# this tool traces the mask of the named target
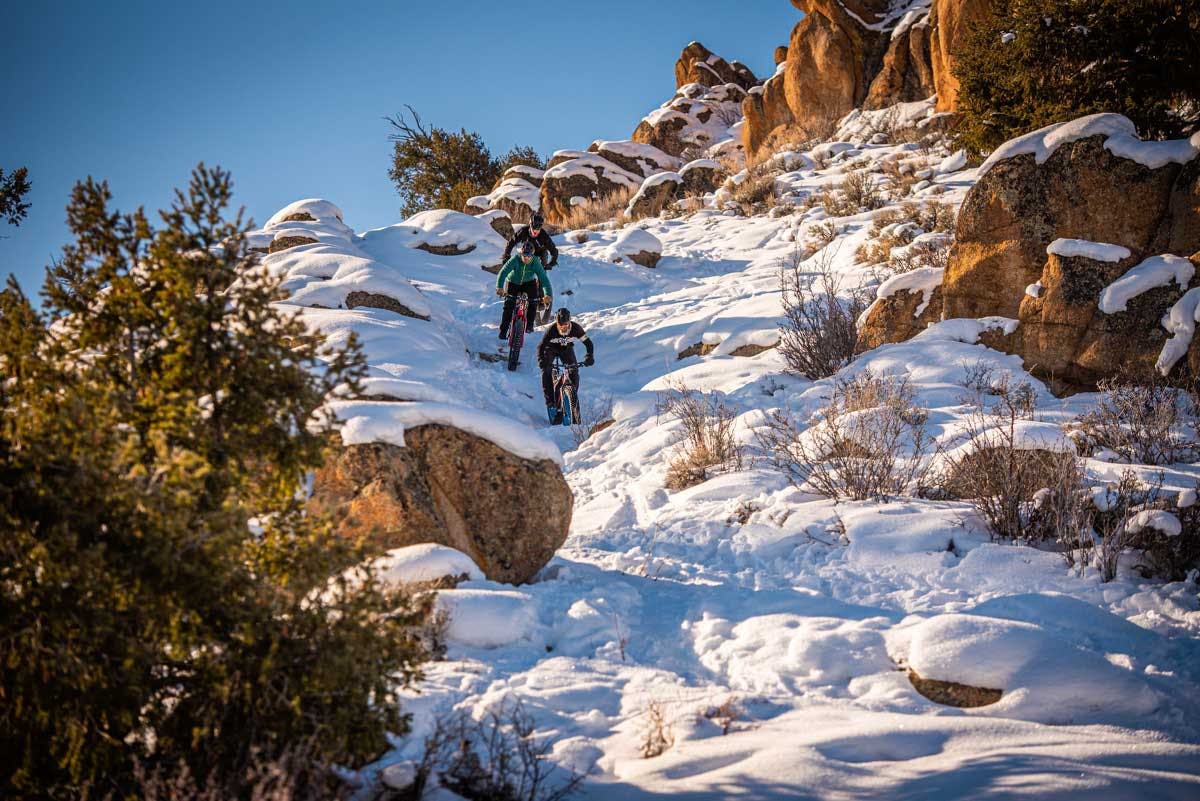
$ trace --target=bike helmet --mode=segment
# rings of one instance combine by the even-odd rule
[[[526,241],[521,244],[520,251],[520,255],[523,257],[532,257],[535,252],[534,244],[530,241]]]
[[[558,309],[555,315],[555,320],[557,324],[565,324],[571,322],[571,316],[569,310],[564,307]]]
[[[538,230],[542,228],[544,224],[544,218],[542,214],[535,212],[530,219],[530,228],[533,229]]]

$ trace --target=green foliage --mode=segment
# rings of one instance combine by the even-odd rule
[[[975,154],[988,152],[1011,137],[1051,124],[1098,112],[1117,112],[1131,118],[1143,138],[1177,138],[1195,129],[1200,119],[1200,5],[1172,0],[993,0],[991,17],[970,30],[953,69],[960,83],[959,104],[964,120],[959,132],[960,142]]]
[[[392,164],[388,174],[403,199],[401,211],[405,216],[433,208],[462,209],[470,197],[488,193],[507,167],[522,164],[541,168],[545,164],[534,148],[527,146],[515,147],[502,157],[496,158],[488,150],[479,134],[462,129],[457,133],[436,127],[426,128],[417,112],[407,106],[412,122],[402,113],[388,120],[396,131],[389,138],[394,142]]]
[[[27,179],[28,173],[26,168],[22,167],[15,170],[5,177],[4,169],[0,168],[0,218],[7,218],[8,223],[15,226],[27,215],[29,204],[22,201],[23,197],[30,190],[31,185]]]
[[[304,753],[302,785],[322,782],[322,765],[359,763],[385,748],[385,731],[404,732],[395,689],[415,676],[422,653],[414,628],[425,611],[385,592],[363,571],[340,573],[364,556],[356,545],[334,535],[328,525],[305,515],[297,492],[306,473],[319,465],[332,431],[320,408],[335,386],[357,384],[366,367],[356,342],[333,350],[281,306],[279,285],[247,250],[241,218],[223,219],[232,192],[228,173],[200,166],[155,230],[141,210],[128,215],[110,211],[108,187],[90,179],[76,186],[67,215],[75,240],[46,275],[44,314],[35,309],[12,278],[0,295],[0,748],[0,795],[23,798],[135,796],[139,774],[184,770],[217,797],[246,797],[253,765]]]

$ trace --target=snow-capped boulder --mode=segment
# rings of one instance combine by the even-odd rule
[[[508,213],[502,209],[495,209],[476,215],[478,219],[487,222],[492,229],[499,235],[506,240],[510,239],[514,232],[514,228],[511,218]]]
[[[362,536],[381,552],[426,542],[444,545],[468,555],[491,580],[514,584],[527,582],[544,566],[566,539],[574,500],[550,445],[543,449],[537,436],[519,423],[478,413],[478,426],[462,416],[470,410],[436,404],[357,403],[351,408],[339,407],[338,415],[349,421],[343,431],[344,448],[316,472],[310,509],[333,515],[338,531],[348,536]],[[515,487],[520,487],[521,502],[514,501]],[[426,420],[446,420],[456,424],[431,423]],[[400,446],[394,441],[398,425]],[[460,426],[475,427],[477,434]]]
[[[662,242],[652,234],[643,229],[632,226],[625,229],[618,237],[615,242],[606,249],[605,256],[614,262],[618,262],[626,259],[642,266],[652,268],[656,266],[662,255]]]
[[[941,288],[943,269],[926,267],[893,276],[884,282],[877,291],[876,299],[864,313],[858,325],[855,353],[861,353],[887,343],[907,340],[941,319],[942,307]]]
[[[321,222],[326,224],[343,222],[342,211],[335,204],[325,199],[311,198],[293,202],[277,212],[263,225],[265,229],[275,228],[285,223],[294,222]]]
[[[613,141],[597,140],[590,145],[587,151],[595,153],[635,175],[649,176],[664,171],[670,171],[679,166],[681,160],[664,152],[653,146],[631,140]]]
[[[569,151],[578,154],[555,163],[545,171],[541,189],[541,205],[548,222],[553,225],[561,224],[578,202],[575,198],[584,198],[588,203],[611,195],[619,191],[634,191],[641,186],[642,180],[640,174],[631,173],[596,153]],[[560,151],[555,157],[563,155]]]
[[[378,581],[389,587],[400,587],[418,585],[437,585],[468,580],[484,580],[484,574],[470,557],[455,549],[435,543],[424,543],[393,549],[372,560],[368,566]]]
[[[487,212],[490,208],[490,201],[487,195],[481,195],[468,198],[464,205],[463,212],[467,214],[476,215],[480,215]]]
[[[703,194],[715,191],[722,184],[726,177],[724,169],[719,162],[711,159],[698,159],[689,162],[681,167],[679,172],[682,182],[679,192],[683,194]]]
[[[537,628],[536,606],[532,597],[525,593],[513,590],[469,589],[452,589],[439,592],[436,601],[437,609],[447,615],[446,639],[450,642],[474,648],[496,648],[528,638]]]
[[[626,212],[631,219],[638,219],[657,215],[675,199],[683,182],[681,174],[673,172],[661,172],[648,177],[628,204]]]
[[[700,43],[693,41],[684,48],[675,66],[676,89],[692,83],[707,87],[729,84],[735,84],[747,90],[757,82],[753,73],[744,65],[737,61],[729,62],[713,53]]]
[[[1182,359],[1192,343],[1177,340],[1164,360],[1164,348],[1177,329],[1163,323],[1195,282],[1195,264],[1200,262],[1200,139],[1146,143],[1137,138],[1128,119],[1105,113],[1051,126],[1005,143],[982,167],[983,174],[963,203],[942,290],[944,318],[1000,315],[1021,320],[1010,346],[1038,376],[1053,380],[1060,390],[1089,389],[1106,377],[1145,378],[1156,369],[1182,379],[1200,369],[1200,351]]]
[[[396,226],[390,227],[403,238],[408,238],[409,246],[437,255],[456,256],[472,252],[483,244],[502,248],[504,244],[500,237],[487,220],[460,212],[444,209],[436,209],[418,213]]]
[[[488,208],[501,209],[508,213],[514,223],[527,223],[534,212],[540,210],[541,204],[539,185],[535,184],[523,177],[515,175],[502,179],[487,196]]]

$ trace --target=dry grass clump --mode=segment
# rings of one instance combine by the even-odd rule
[[[886,204],[886,198],[877,185],[874,177],[868,170],[861,168],[848,170],[842,182],[835,187],[807,196],[804,201],[804,207],[822,206],[830,217],[841,217],[850,216],[879,208]]]
[[[1182,508],[1176,496],[1163,490],[1161,473],[1147,480],[1130,468],[1123,471],[1120,478],[1095,495],[1095,507],[1092,519],[1093,530],[1080,537],[1073,548],[1067,550],[1068,563],[1078,568],[1091,563],[1100,571],[1102,580],[1108,581],[1116,577],[1119,558],[1127,551],[1136,552],[1140,560],[1136,567],[1144,577],[1156,576],[1175,581],[1183,580],[1200,566],[1200,505],[1193,503]],[[1154,522],[1156,518],[1178,527],[1176,531],[1164,531],[1161,523]]]
[[[478,721],[462,711],[438,719],[431,734],[425,739],[423,755],[415,767],[415,781],[403,797],[420,799],[440,787],[467,799],[494,801],[560,801],[577,792],[584,778],[582,774],[571,772],[556,782],[552,780],[556,768],[548,758],[553,746],[552,739],[536,737],[533,719],[519,703],[494,708]]]
[[[663,703],[653,699],[647,707],[640,751],[643,757],[647,759],[659,756],[671,748],[675,741],[673,726],[667,718]]]
[[[780,328],[780,348],[790,371],[814,380],[832,375],[853,358],[857,331],[857,320],[869,303],[866,291],[857,288],[850,290],[848,297],[841,297],[841,286],[831,267],[835,254],[825,250],[809,270],[806,250],[799,248],[781,264],[780,283],[785,320]],[[826,233],[836,239],[836,229],[828,229]]]
[[[585,229],[608,223],[614,223],[618,226],[628,222],[625,210],[637,190],[630,188],[620,188],[609,194],[588,203],[573,206],[560,227],[562,230]]]
[[[767,415],[766,425],[755,433],[766,463],[784,474],[794,486],[805,487],[833,499],[882,500],[922,491],[935,445],[926,431],[927,412],[915,405],[913,390],[904,376],[878,376],[866,370],[854,378],[837,382],[831,402],[813,416],[802,430],[787,412],[776,411]]]
[[[730,695],[722,703],[708,707],[702,711],[701,717],[714,723],[722,729],[722,735],[726,735],[737,728],[738,721],[743,717],[745,711],[736,696]]]
[[[701,483],[717,472],[740,470],[743,465],[743,448],[735,438],[737,413],[726,405],[724,401],[717,393],[694,390],[681,383],[673,383],[667,392],[659,396],[657,407],[658,413],[681,421],[683,431],[677,443],[676,451],[669,462],[665,484],[668,489],[679,490]]]
[[[1200,441],[1197,437],[1196,399],[1188,393],[1162,384],[1135,385],[1116,378],[1099,383],[1101,395],[1096,407],[1079,418],[1076,425],[1085,436],[1084,445],[1089,454],[1109,451],[1128,461],[1142,464],[1161,465],[1196,461],[1200,456]]]
[[[746,177],[741,182],[734,185],[731,191],[731,198],[738,206],[742,214],[747,216],[768,212],[777,205],[778,197],[775,185],[779,171],[764,164],[759,164],[748,169]]]

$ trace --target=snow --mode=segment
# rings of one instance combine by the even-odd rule
[[[1030,297],[1039,298],[1043,289],[1043,286],[1040,280],[1032,284],[1027,285],[1025,289],[1025,294]]]
[[[390,550],[370,563],[369,568],[382,583],[388,586],[401,586],[407,584],[433,581],[445,577],[455,577],[466,575],[468,579],[482,581],[486,577],[469,556],[447,546],[431,543],[423,543]]]
[[[526,593],[514,590],[465,588],[461,586],[455,589],[438,591],[436,601],[437,609],[449,615],[445,638],[451,643],[474,648],[490,649],[513,644],[530,637],[538,625],[533,599]]]
[[[991,540],[968,502],[916,498],[836,503],[795,487],[764,465],[747,463],[680,492],[663,487],[681,425],[655,408],[676,381],[717,395],[735,415],[735,434],[753,456],[766,413],[785,410],[807,428],[841,382],[864,374],[905,376],[939,447],[988,445],[987,435],[967,444],[966,368],[991,369],[990,382],[1030,382],[1036,410],[1017,430],[1020,446],[1071,452],[1070,421],[1096,404],[1095,392],[1058,399],[1014,356],[981,345],[984,332],[1015,332],[1016,319],[955,319],[938,322],[911,339],[862,353],[836,375],[816,382],[790,374],[778,349],[734,357],[740,344],[774,345],[782,315],[777,275],[818,223],[832,222],[838,238],[800,265],[805,272],[827,259],[843,291],[873,285],[870,267],[854,263],[854,251],[870,236],[874,213],[835,218],[816,208],[777,218],[741,216],[714,201],[697,214],[563,236],[554,287],[596,344],[597,364],[581,373],[583,407],[611,396],[613,424],[577,445],[569,429],[547,426],[536,366],[526,353],[514,373],[481,357],[497,354],[499,304],[481,267],[484,245],[463,256],[438,256],[408,247],[405,230],[359,235],[330,219],[304,225],[321,242],[266,259],[299,291],[330,281],[345,265],[369,266],[377,280],[406,281],[428,305],[428,322],[373,309],[297,307],[306,323],[339,343],[357,335],[371,368],[363,391],[404,402],[341,399],[331,404],[354,436],[401,442],[407,426],[448,419],[509,448],[558,455],[575,502],[568,539],[532,582],[517,589],[475,578],[439,594],[438,606],[449,613],[446,658],[424,665],[425,678],[403,695],[414,729],[360,774],[366,787],[390,766],[415,762],[437,716],[454,710],[478,716],[502,703],[521,702],[540,736],[555,741],[548,762],[589,772],[580,799],[747,798],[1195,798],[1200,785],[1200,602],[1195,583],[1145,579],[1128,553],[1109,583],[1090,564],[1069,569],[1061,553]],[[880,167],[886,158],[909,172],[928,168],[939,200],[959,206],[978,171],[939,169],[954,152],[942,143],[920,153],[909,144],[863,143],[864,136],[839,132],[839,141],[780,159],[779,190],[803,199],[843,180],[847,169]],[[919,696],[898,664],[938,678],[1003,689],[999,703],[966,711],[942,706]],[[1183,507],[1200,479],[1198,465],[1142,466],[1088,459],[1088,481],[1099,488],[1130,468],[1152,481],[1162,471],[1165,491]],[[675,733],[675,745],[656,759],[643,759],[637,749],[650,701],[659,702]],[[654,271],[611,257],[641,235],[653,237],[663,257]],[[743,711],[727,735],[703,713],[733,697]],[[1177,313],[1190,341],[1197,301]],[[677,357],[697,342],[716,346],[707,356]],[[931,118],[931,102],[907,106],[918,122]],[[841,127],[868,127],[852,112]],[[995,403],[983,388],[977,402]]]
[[[1135,125],[1121,114],[1099,113],[1060,123],[1055,123],[1011,140],[998,147],[977,170],[980,177],[1001,161],[1023,154],[1033,154],[1037,164],[1044,163],[1061,145],[1098,135],[1105,137],[1105,147],[1116,156],[1134,161],[1150,169],[1157,169],[1169,163],[1186,164],[1200,152],[1200,145],[1189,140],[1144,141],[1137,137]]]
[[[1066,257],[1081,257],[1103,262],[1116,263],[1131,256],[1131,252],[1125,247],[1113,244],[1093,242],[1086,240],[1062,238],[1057,238],[1046,247],[1046,253]]]
[[[1155,367],[1165,376],[1188,351],[1194,335],[1196,323],[1200,321],[1200,287],[1189,290],[1175,303],[1162,320],[1162,325],[1172,336],[1163,345]]]
[[[1151,256],[1129,269],[1122,277],[1105,287],[1099,299],[1099,308],[1107,314],[1125,311],[1130,300],[1154,288],[1167,286],[1173,281],[1182,289],[1186,289],[1195,272],[1195,267],[1189,259],[1167,254]]]
[[[548,459],[561,465],[562,457],[557,446],[550,440],[507,417],[456,404],[429,402],[334,401],[330,405],[331,411],[343,422],[340,431],[343,444],[348,445],[381,442],[404,447],[404,430],[430,424],[439,424],[457,428],[489,441],[501,448],[523,458],[535,460]]]
[[[1164,510],[1142,510],[1134,514],[1129,521],[1127,528],[1130,532],[1138,532],[1146,528],[1154,529],[1168,536],[1176,537],[1182,533],[1182,522],[1173,514]]]
[[[343,221],[342,210],[329,201],[316,198],[311,198],[293,202],[281,209],[269,218],[263,227],[269,229],[284,224],[290,224],[284,222],[287,217],[299,214],[307,214],[319,222],[329,222],[334,221],[339,223]]]

